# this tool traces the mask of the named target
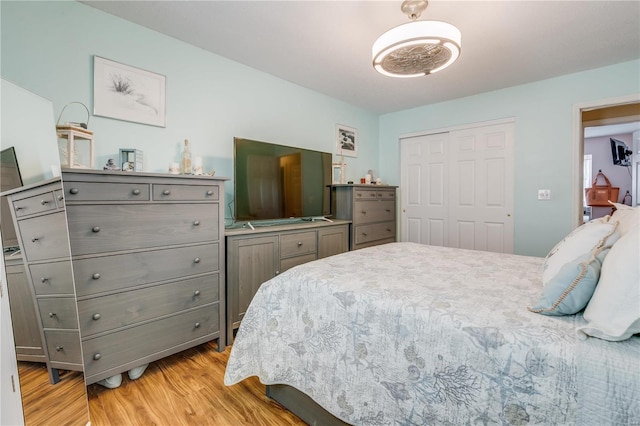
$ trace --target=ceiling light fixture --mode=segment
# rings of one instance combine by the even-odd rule
[[[386,76],[404,78],[425,76],[441,70],[452,64],[460,56],[461,38],[461,32],[454,26],[442,21],[417,21],[421,14],[427,8],[428,0],[404,0],[401,6],[402,12],[406,14],[412,22],[395,27],[381,35],[374,43],[372,49],[373,66],[380,73]]]

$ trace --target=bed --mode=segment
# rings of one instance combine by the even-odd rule
[[[617,343],[583,336],[575,331],[586,324],[582,314],[551,316],[528,311],[540,297],[542,258],[431,246],[412,243],[392,243],[354,251],[300,265],[263,284],[253,300],[238,331],[225,373],[225,384],[231,385],[255,375],[266,385],[273,396],[286,391],[283,404],[312,424],[317,414],[307,417],[301,404],[311,401],[330,417],[316,424],[391,425],[533,424],[592,425],[640,424],[640,339],[637,335]]]

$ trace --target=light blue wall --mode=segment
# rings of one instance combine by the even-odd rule
[[[103,166],[108,158],[117,158],[119,148],[136,148],[144,151],[145,171],[166,172],[170,162],[178,161],[183,139],[189,139],[193,156],[203,156],[204,171],[215,169],[217,175],[233,177],[233,137],[237,136],[330,152],[335,152],[335,124],[340,123],[357,129],[360,142],[358,158],[346,158],[348,180],[355,180],[378,164],[378,118],[375,114],[309,90],[104,13],[80,3],[67,1],[19,2],[2,1],[0,5],[1,21],[1,77],[53,102],[55,119],[69,101],[81,101],[92,110],[93,59],[94,55],[165,75],[167,79],[167,127],[162,128],[94,116],[90,117],[89,128],[95,132],[97,168]],[[76,104],[65,111],[62,121],[85,121],[86,112]],[[232,182],[228,182],[225,190],[228,201],[233,194]],[[35,150],[46,141],[33,140],[31,148]]]
[[[515,251],[520,254],[543,255],[571,229],[571,175],[572,109],[574,104],[640,92],[640,60],[381,116],[311,91],[75,2],[1,2],[0,6],[1,22],[1,73],[3,78],[52,101],[56,118],[67,102],[80,100],[92,109],[93,55],[99,56],[165,75],[167,79],[167,128],[161,128],[92,116],[89,126],[96,134],[97,166],[118,155],[118,148],[137,148],[144,151],[146,170],[165,172],[170,162],[178,160],[182,141],[188,137],[194,156],[203,156],[205,170],[215,169],[218,175],[232,177],[233,137],[237,136],[332,152],[335,144],[335,123],[357,128],[360,142],[357,158],[347,158],[347,179],[356,181],[370,168],[377,169],[385,182],[399,184],[399,160],[398,137],[403,134],[511,117],[516,119],[515,232]],[[552,189],[552,201],[539,202],[536,198],[538,188]],[[62,119],[75,121],[84,118],[81,110],[74,110],[76,115]],[[226,197],[231,200],[234,187],[230,181],[226,186]],[[32,140],[34,150],[45,141]]]
[[[599,100],[640,93],[640,60],[629,62],[454,100],[381,116],[380,121],[380,171],[392,181],[400,182],[399,136],[431,129],[438,129],[511,117],[515,118],[516,128],[515,165],[515,253],[544,256],[550,249],[571,230],[572,141],[573,133],[572,115],[574,105]],[[552,200],[542,202],[537,200],[537,189],[551,189]]]

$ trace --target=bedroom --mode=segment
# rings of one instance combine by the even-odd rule
[[[166,75],[172,91],[168,106],[169,127],[163,129],[91,116],[90,127],[96,132],[97,164],[102,165],[122,147],[135,147],[143,150],[150,170],[164,171],[170,162],[177,161],[182,140],[189,138],[194,155],[202,155],[205,169],[215,169],[218,176],[232,176],[232,138],[241,132],[243,136],[295,145],[304,140],[308,148],[332,150],[335,124],[342,123],[358,129],[358,135],[363,144],[356,158],[347,158],[347,171],[354,180],[373,167],[385,181],[397,183],[399,179],[397,144],[398,135],[467,123],[476,123],[503,117],[516,117],[519,144],[516,156],[515,253],[541,256],[572,229],[571,171],[572,107],[576,104],[637,94],[639,61],[634,58],[589,70],[404,111],[379,115],[342,101],[334,100],[214,55],[78,3],[69,2],[32,5],[2,2],[3,56],[1,77],[52,101],[56,118],[66,103],[77,99],[91,105],[91,61],[94,54]],[[540,187],[552,189],[554,197],[550,203],[542,204],[533,196]],[[233,190],[228,185],[225,196],[231,198]],[[154,154],[160,145],[163,155]],[[220,80],[235,82],[221,85]],[[558,147],[558,140],[567,142]]]

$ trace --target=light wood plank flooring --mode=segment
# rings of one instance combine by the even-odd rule
[[[223,353],[217,352],[216,342],[209,342],[150,364],[142,377],[132,382],[124,373],[122,385],[116,389],[108,389],[96,384],[89,385],[87,389],[92,426],[153,425],[210,425],[214,426],[239,425],[305,425],[299,418],[265,396],[265,386],[256,378],[251,378],[231,387],[226,387],[223,382],[224,372],[231,348],[227,347]],[[26,412],[27,426],[75,424],[84,426],[84,422],[51,422],[49,418],[32,420]],[[56,398],[55,403],[64,406],[71,402],[70,395],[65,394]],[[36,411],[46,411],[44,401]],[[21,371],[21,384],[24,388]],[[46,370],[44,372],[47,383]]]

